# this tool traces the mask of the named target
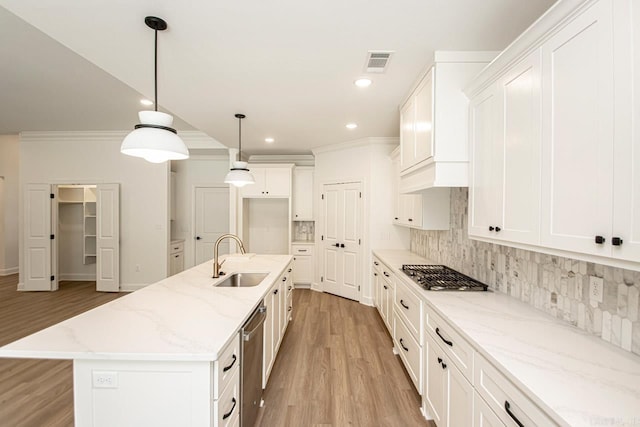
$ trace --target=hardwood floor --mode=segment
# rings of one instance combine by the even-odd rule
[[[265,404],[256,427],[291,426],[403,426],[436,426],[425,421],[419,410],[421,400],[404,369],[399,358],[392,353],[392,341],[376,309],[339,297],[307,290],[294,290],[294,319],[289,326],[271,374],[268,386],[264,394]]]
[[[73,415],[72,362],[55,360],[7,359],[0,358],[0,427],[12,427],[73,426]],[[124,293],[101,293],[95,291],[95,282],[61,282],[58,292],[17,292],[18,275],[0,277],[0,346],[11,342],[124,295]]]

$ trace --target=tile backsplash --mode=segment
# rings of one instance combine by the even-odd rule
[[[451,229],[446,231],[435,231],[411,230],[411,251],[417,254],[451,267],[485,283],[494,290],[508,294],[552,315],[568,322],[634,354],[640,355],[640,325],[639,316],[640,272],[607,266],[472,240],[468,238],[468,188],[453,188],[451,194]],[[604,280],[603,303],[592,303],[589,298],[589,286],[590,280]]]

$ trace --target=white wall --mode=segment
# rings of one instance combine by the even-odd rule
[[[17,273],[19,261],[18,220],[19,188],[19,135],[0,135],[0,177],[5,177],[1,179],[0,188],[0,276]]]
[[[361,302],[372,305],[372,296],[369,269],[372,261],[371,251],[375,249],[409,249],[409,229],[392,225],[392,169],[389,154],[398,144],[398,138],[365,138],[353,142],[322,147],[315,150],[314,193],[315,201],[319,200],[323,185],[327,183],[361,181],[363,186],[363,256],[361,270]],[[322,269],[322,249],[320,237],[323,233],[323,222],[320,211],[321,203],[315,203],[315,218],[319,219],[316,229],[316,270],[314,287],[319,285]]]
[[[172,169],[176,174],[176,219],[171,222],[171,239],[185,239],[185,251],[184,255],[185,269],[194,266],[195,257],[194,212],[194,194],[196,186],[213,186],[228,187],[223,181],[229,169],[229,156],[192,156],[189,160],[173,162]],[[228,214],[229,205],[220,207],[220,209],[226,209]]]
[[[123,155],[119,151],[122,140],[126,134],[122,132],[28,132],[20,135],[20,185],[22,189],[28,183],[73,184],[120,183],[120,271],[121,289],[132,289],[161,280],[167,276],[169,234],[168,195],[169,191],[169,164],[151,164],[142,159]],[[20,196],[22,209],[22,190]]]

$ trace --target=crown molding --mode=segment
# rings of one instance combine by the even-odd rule
[[[312,155],[252,155],[248,158],[250,163],[270,164],[277,163],[292,163],[298,166],[315,166],[315,157]]]
[[[312,151],[314,155],[334,151],[339,151],[363,146],[380,145],[390,145],[394,146],[399,144],[399,137],[364,137],[356,140],[333,144],[313,148]]]

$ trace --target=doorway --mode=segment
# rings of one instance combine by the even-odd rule
[[[119,277],[119,184],[27,184],[24,200],[24,274],[23,289],[29,291],[54,291],[58,289],[59,281],[96,281],[96,291],[118,292],[120,284]]]
[[[354,300],[359,300],[360,295],[362,246],[361,238],[362,186],[360,182],[350,182],[352,183],[324,184],[322,196],[323,228],[322,226],[321,244],[323,257],[323,271],[322,275],[323,291]]]
[[[195,187],[194,204],[195,202],[194,210],[195,214],[194,223],[195,239],[194,266],[209,261],[213,258],[213,253],[215,241],[222,235],[229,232],[229,187]],[[229,239],[220,243],[219,254],[225,254],[229,253]]]

